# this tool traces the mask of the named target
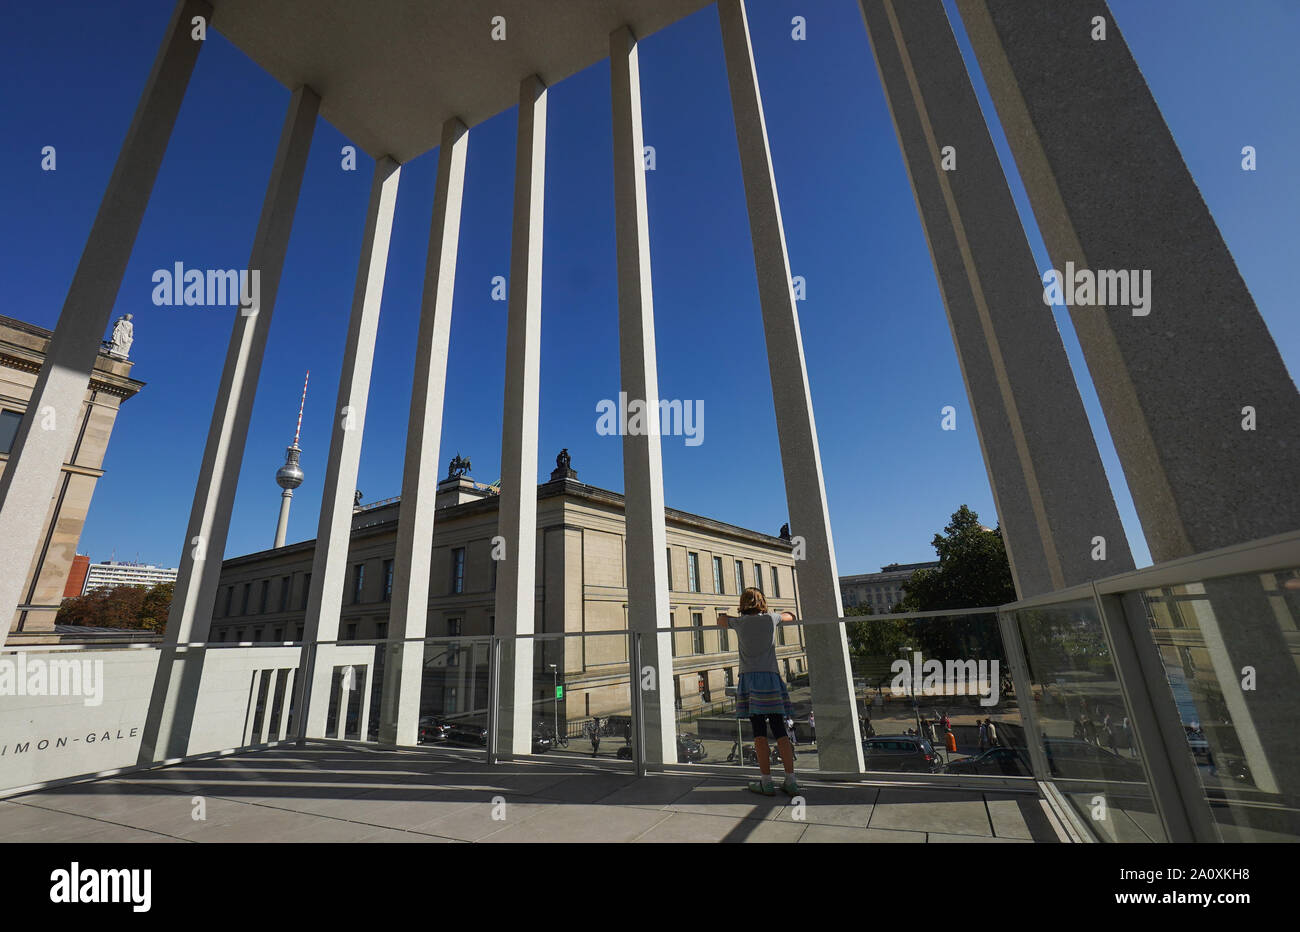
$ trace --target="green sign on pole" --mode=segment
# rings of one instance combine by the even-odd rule
[[[555,698],[558,699],[563,698],[563,691],[564,687],[558,684],[555,688]]]

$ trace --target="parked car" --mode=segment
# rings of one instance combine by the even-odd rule
[[[950,761],[943,772],[955,774],[976,774],[1006,776],[1032,776],[1032,769],[1024,752],[1015,748],[999,746],[991,748],[977,755],[958,760]]]
[[[1109,780],[1124,782],[1142,782],[1146,779],[1144,769],[1138,761],[1124,758],[1091,742],[1075,739],[1049,737],[1044,739],[1044,747],[1053,775],[1062,778]]]
[[[487,727],[463,722],[452,724],[449,728],[445,739],[447,743],[467,746],[482,747],[487,747]]]
[[[540,730],[534,730],[532,737],[532,753],[537,754],[546,752],[552,749],[554,743],[552,738]]]
[[[875,736],[863,741],[864,760],[867,770],[898,772],[936,773],[942,769],[942,763],[928,739],[912,735]]]
[[[678,763],[697,763],[707,759],[707,752],[698,736],[694,734],[677,734],[677,755]],[[631,745],[625,745],[618,748],[616,755],[618,759],[627,760],[633,760],[633,749]]]
[[[418,743],[422,744],[437,743],[442,743],[446,741],[452,724],[435,716],[423,716],[419,719],[418,732]]]

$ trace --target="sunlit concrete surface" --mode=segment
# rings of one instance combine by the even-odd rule
[[[730,776],[680,769],[639,779],[632,773],[583,763],[534,760],[489,766],[473,754],[451,751],[377,751],[337,747],[307,747],[250,752],[111,779],[54,788],[0,801],[0,838],[10,842],[1022,842],[1058,840],[1034,795],[981,791],[859,784],[804,782],[802,811],[782,794],[769,799],[746,792],[744,782],[753,772]],[[205,819],[194,817],[202,804]]]
[[[490,5],[454,0],[388,0],[382,4],[337,0],[214,0],[213,27],[290,90],[307,83],[323,98],[321,115],[373,157],[390,156],[402,164],[437,146],[442,124],[456,116],[470,127],[518,103],[519,80],[534,73],[549,87],[608,56],[610,32],[626,24],[639,39],[711,4],[707,0],[496,0]]]

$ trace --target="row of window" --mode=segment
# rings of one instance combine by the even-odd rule
[[[243,582],[237,615],[266,614],[270,609],[271,579],[264,579],[257,583]],[[466,547],[452,548],[447,594],[453,595],[465,593]],[[350,579],[350,604],[360,604],[365,602],[366,562],[353,564]],[[698,552],[688,552],[688,592],[702,592]],[[289,611],[294,575],[286,575],[280,579],[277,611]],[[713,556],[713,594],[728,594],[724,581],[724,565],[722,556]],[[382,601],[391,601],[393,588],[394,560],[388,559],[382,561],[383,585]],[[735,588],[734,595],[746,588],[744,561],[737,559],[733,561]],[[305,611],[309,597],[312,573],[304,573],[298,608]],[[223,617],[231,617],[238,584],[226,587]],[[773,598],[781,598],[779,567],[772,564],[769,568]],[[753,578],[755,587],[766,594],[763,567],[759,562],[753,562]],[[495,592],[497,579],[497,560],[492,562],[491,590]],[[669,590],[673,590],[671,552],[669,548],[668,577]],[[255,584],[257,596],[251,603]]]
[[[701,592],[701,578],[698,552],[687,551],[688,584],[687,591],[694,592]],[[712,559],[713,594],[727,594],[724,582],[724,566],[723,557],[714,555]],[[746,588],[744,561],[736,558],[733,562],[735,590],[733,594],[738,594]],[[781,598],[779,568],[775,565],[769,566],[772,591],[771,595],[775,598]],[[761,592],[768,594],[764,582],[763,566],[755,561],[753,567],[754,586]],[[673,589],[671,548],[668,548],[668,588]]]

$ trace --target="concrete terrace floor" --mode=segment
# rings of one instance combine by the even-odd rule
[[[1036,798],[1026,794],[806,781],[802,787],[806,803],[801,821],[787,796],[765,798],[746,792],[741,774],[724,776],[680,769],[639,779],[632,773],[573,761],[530,760],[489,766],[476,754],[451,751],[381,751],[348,747],[309,746],[276,748],[187,763],[158,770],[48,789],[0,801],[0,838],[7,842],[873,842],[1054,842],[1058,840]],[[196,797],[203,797],[206,819],[195,819]]]

